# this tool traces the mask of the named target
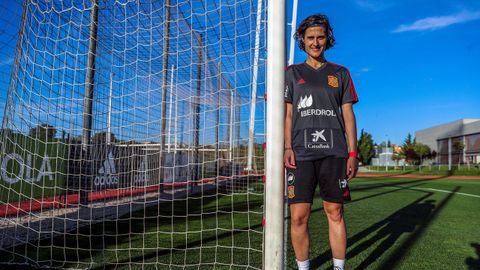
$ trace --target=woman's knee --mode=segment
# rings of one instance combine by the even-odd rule
[[[292,215],[291,218],[291,222],[292,226],[304,226],[308,224],[308,215],[302,215],[296,214],[298,215]]]
[[[308,224],[309,217],[310,213],[310,204],[300,204],[296,205],[292,205],[291,208],[291,222],[292,226],[304,226]]]
[[[325,212],[329,221],[334,222],[339,222],[343,220],[343,205],[330,203],[331,204],[325,204],[324,206]]]

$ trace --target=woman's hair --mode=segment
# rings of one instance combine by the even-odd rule
[[[333,30],[330,24],[328,17],[325,15],[318,14],[314,14],[306,18],[301,22],[294,35],[294,39],[298,42],[300,49],[305,50],[305,45],[303,39],[307,28],[312,27],[324,27],[325,29],[327,41],[326,46],[326,50],[334,46],[335,42],[335,39],[333,34]]]

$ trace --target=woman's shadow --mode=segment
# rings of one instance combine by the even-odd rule
[[[349,238],[347,242],[352,246],[358,243],[354,248],[348,251],[347,258],[352,258],[359,254],[373,245],[377,246],[362,263],[355,268],[357,269],[365,269],[378,258],[382,256],[387,250],[391,248],[394,244],[403,234],[413,232],[419,226],[425,225],[428,221],[435,207],[435,200],[425,200],[432,194],[428,194],[418,199],[412,203],[394,213],[383,220],[376,223],[364,230]],[[330,250],[328,250],[311,261],[313,269],[317,269],[323,264],[329,261],[331,257]],[[374,236],[367,238],[371,233],[377,231]],[[381,241],[380,245],[375,243]]]
[[[472,243],[471,245],[475,250],[478,258],[476,259],[472,257],[469,257],[465,259],[465,262],[468,267],[469,270],[479,270],[480,268],[480,244],[476,243]]]

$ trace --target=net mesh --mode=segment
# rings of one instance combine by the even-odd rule
[[[0,89],[5,97],[3,122],[0,137],[0,264],[13,264],[49,268],[93,268],[150,267],[162,269],[258,269],[262,267],[263,166],[266,23],[265,3],[261,1],[226,0],[204,1],[169,0],[160,1],[98,0],[69,1],[27,0],[23,2],[1,3],[2,16],[0,54],[5,56],[0,64],[7,67],[1,73],[3,80]]]

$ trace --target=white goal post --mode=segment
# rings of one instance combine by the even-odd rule
[[[285,57],[286,53],[285,44],[285,1],[269,1],[268,10],[269,14],[268,23],[268,51],[269,55],[267,58],[267,87],[268,91],[267,108],[267,115],[266,170],[265,205],[264,258],[265,269],[282,269],[284,262],[284,242],[283,237],[278,237],[284,234],[284,173],[283,158],[284,138],[283,134],[284,120],[284,102],[283,98],[284,84]],[[268,136],[268,134],[275,134],[275,136]]]

